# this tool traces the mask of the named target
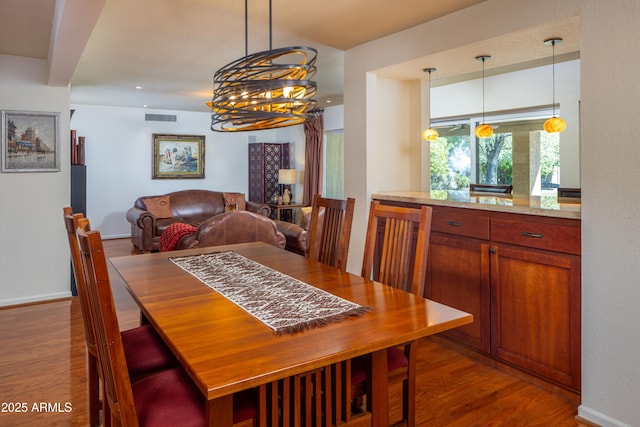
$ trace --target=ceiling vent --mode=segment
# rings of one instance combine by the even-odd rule
[[[145,114],[145,121],[149,121],[168,122],[177,122],[177,115],[173,115],[153,114]]]

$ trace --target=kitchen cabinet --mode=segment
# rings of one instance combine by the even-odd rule
[[[456,207],[432,205],[433,211],[428,270],[425,286],[425,297],[473,314],[473,323],[442,334],[490,357],[576,391],[580,390],[581,353],[580,332],[581,280],[580,276],[581,230],[579,219],[562,218]],[[419,204],[381,200],[382,203],[419,207]]]
[[[490,352],[490,311],[489,240],[489,215],[452,208],[433,207],[432,228],[430,240],[428,268],[425,286],[425,297],[462,310],[472,314],[474,318],[473,323],[454,329],[443,334],[483,352]]]
[[[504,244],[491,246],[491,354],[497,358],[577,390],[580,390],[580,262],[578,256]]]

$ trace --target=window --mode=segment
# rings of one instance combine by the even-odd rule
[[[344,150],[343,146],[344,132],[341,128],[340,130],[325,131],[324,136],[324,159],[323,196],[329,198],[344,199]]]
[[[560,176],[559,135],[546,133],[541,126],[552,113],[540,110],[492,117],[491,125],[494,129],[494,135],[490,138],[477,139],[473,131],[479,123],[478,119],[472,118],[447,121],[433,121],[433,126],[439,133],[439,138],[431,143],[430,154],[431,190],[453,190],[468,189],[470,182],[488,184],[508,184],[520,189],[528,188],[530,194],[539,196],[543,192],[554,192],[558,185]]]

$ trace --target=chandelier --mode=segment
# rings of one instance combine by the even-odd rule
[[[317,50],[310,47],[297,46],[272,49],[272,1],[269,0],[269,50],[248,55],[248,23],[247,0],[245,0],[245,56],[228,64],[216,71],[213,78],[213,97],[211,102],[207,104],[212,111],[211,118],[211,130],[221,132],[248,131],[278,128],[300,124],[315,117],[312,112],[317,103],[313,98],[317,91],[316,83],[310,80],[316,71]]]

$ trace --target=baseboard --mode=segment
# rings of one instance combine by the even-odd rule
[[[603,427],[632,427],[625,423],[615,419],[605,414],[599,412],[583,405],[578,406],[578,414],[576,418],[579,420],[594,426]]]
[[[123,234],[121,235],[116,235],[102,236],[102,240],[109,240],[126,238],[130,238],[132,236],[129,234]]]
[[[20,298],[0,300],[0,308],[7,308],[17,306],[31,304],[35,303],[48,302],[55,300],[66,299],[72,296],[70,291],[64,292],[49,294],[26,297]]]

